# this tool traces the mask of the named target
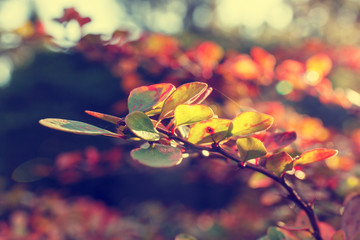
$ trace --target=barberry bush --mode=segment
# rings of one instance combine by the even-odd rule
[[[3,223],[0,237],[7,239],[13,237],[40,239],[45,236],[78,239],[122,239],[125,235],[130,239],[150,238],[155,239],[251,239],[255,236],[261,239],[329,239],[333,240],[358,239],[359,234],[358,217],[358,180],[359,126],[357,122],[359,115],[358,103],[351,89],[340,90],[333,87],[333,82],[345,71],[356,76],[358,69],[356,58],[359,47],[329,46],[317,40],[309,41],[297,49],[274,49],[269,51],[254,46],[247,54],[224,48],[215,42],[206,40],[185,47],[174,37],[156,33],[148,33],[136,40],[131,40],[128,32],[118,30],[106,41],[99,35],[85,35],[67,51],[81,55],[90,62],[97,62],[105,66],[118,78],[122,94],[112,106],[110,113],[100,113],[94,108],[85,112],[110,124],[99,127],[79,121],[57,118],[46,118],[39,121],[42,125],[55,129],[76,134],[112,137],[115,146],[105,151],[93,146],[58,154],[50,171],[47,164],[37,162],[35,175],[55,177],[63,184],[71,184],[89,176],[94,178],[113,174],[124,166],[124,159],[132,158],[127,163],[142,173],[146,168],[157,176],[171,170],[170,174],[183,173],[182,181],[195,182],[203,175],[211,183],[231,184],[231,188],[247,188],[220,211],[196,213],[190,209],[170,209],[156,203],[144,203],[139,212],[130,212],[124,219],[119,212],[113,213],[104,206],[91,200],[79,198],[69,201],[55,194],[34,196],[23,190],[8,192],[2,205],[11,210],[9,223]],[[63,51],[36,23],[32,35],[23,36],[26,44],[39,43]],[[79,15],[75,9],[66,9],[62,18],[54,19],[64,26],[73,19],[82,27],[91,20]],[[316,113],[317,109],[336,109],[349,118],[347,124],[336,126],[337,113],[323,117]],[[13,178],[21,180],[34,163],[24,163],[14,171]],[[81,219],[85,225],[76,225],[74,218]],[[23,209],[13,208],[14,202]],[[8,199],[18,197],[11,203]],[[177,225],[170,229],[169,224]],[[56,206],[63,206],[59,211]]]

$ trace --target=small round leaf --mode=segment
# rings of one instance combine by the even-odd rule
[[[214,114],[211,108],[207,106],[199,104],[192,105],[182,104],[178,106],[177,106],[174,113],[175,123],[176,126],[186,125],[190,125],[198,122],[212,118]]]
[[[137,111],[130,113],[126,116],[125,121],[125,122],[127,126],[135,135],[144,140],[149,141],[157,141],[160,139],[160,135],[158,131],[155,129],[153,124],[151,120],[145,113]]]
[[[218,142],[224,139],[225,139],[231,123],[231,120],[218,118],[214,118],[212,119],[206,120],[196,123],[195,124],[191,126],[189,134],[188,141],[194,144],[211,144],[215,141],[216,142]]]
[[[251,137],[246,137],[248,138],[238,138],[236,142],[236,144],[240,154],[240,158],[242,162],[244,162],[248,160],[256,158],[261,157],[267,154],[267,152],[264,146],[264,145],[259,139]]]
[[[128,108],[130,113],[136,111],[146,112],[151,110],[162,104],[169,95],[175,90],[175,86],[171,84],[167,83],[159,83],[161,84],[156,84],[148,86],[144,86],[133,89],[130,93],[128,100]]]
[[[287,153],[286,152],[282,152],[274,154],[266,159],[266,169],[267,169],[271,171],[278,176],[280,176],[285,172],[291,170],[292,170],[294,161],[293,160],[291,156]]]
[[[162,108],[159,118],[159,121],[166,118],[173,116],[175,108],[180,105],[183,104],[190,104],[196,101],[206,90],[208,86],[206,83],[198,82],[190,82],[192,83],[187,83],[182,85],[175,90],[165,101]]]
[[[152,146],[146,149],[140,148],[135,149],[131,151],[131,157],[139,162],[144,165],[151,167],[160,168],[171,167],[180,164],[182,160],[182,153],[180,149],[175,147],[165,145],[157,144],[153,144]]]
[[[255,112],[243,112],[234,118],[231,125],[230,130],[231,137],[232,136],[242,136],[254,133],[260,131],[268,129],[272,124],[273,122],[273,117],[269,115],[261,113]]]

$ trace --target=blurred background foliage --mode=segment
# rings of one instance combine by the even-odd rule
[[[238,103],[275,115],[280,129],[298,131],[300,150],[318,146],[338,148],[340,157],[305,171],[315,188],[301,181],[297,187],[310,199],[314,196],[321,200],[318,211],[320,218],[338,228],[341,205],[345,197],[360,190],[360,168],[359,162],[360,130],[359,116],[360,96],[359,72],[360,68],[360,31],[359,20],[360,2],[355,0],[328,1],[316,0],[171,0],[121,0],[86,1],[6,0],[0,2],[0,199],[0,239],[40,239],[43,235],[51,239],[170,239],[184,231],[201,239],[254,239],[264,234],[270,224],[294,218],[294,211],[280,200],[275,185],[264,190],[259,187],[271,185],[259,176],[246,172],[239,173],[230,166],[216,159],[187,160],[182,166],[172,169],[150,169],[137,165],[129,159],[127,143],[102,137],[87,137],[52,131],[39,125],[38,119],[52,117],[85,121],[111,130],[112,126],[85,115],[84,109],[124,116],[126,112],[126,101],[129,91],[136,86],[170,80],[176,84],[197,79],[207,81],[223,92],[216,92],[211,106],[216,112],[230,117],[238,111]],[[249,53],[253,46],[260,46],[275,56],[278,66],[286,59],[293,59],[303,63],[313,55],[319,53],[328,55],[332,63],[327,76],[335,93],[325,101],[311,91],[303,98],[287,94],[289,83],[282,81],[271,83],[272,89],[265,83],[233,82],[231,76],[223,83],[219,76],[224,76],[230,63],[225,62],[240,53]],[[193,70],[179,71],[169,63],[180,49],[191,59],[198,44],[211,40],[224,49],[225,56],[221,63],[222,71],[213,73],[187,74]],[[130,42],[130,48],[110,49],[113,40]],[[63,11],[74,7],[79,14]],[[165,35],[146,35],[147,32],[159,32]],[[134,51],[142,47],[142,54]]]

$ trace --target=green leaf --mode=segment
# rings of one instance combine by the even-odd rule
[[[267,157],[266,164],[266,169],[267,169],[274,173],[275,175],[280,176],[285,172],[289,170],[292,170],[293,166],[293,162],[294,162],[292,158],[288,153],[284,152],[279,152],[281,153],[274,154],[268,158]]]
[[[145,165],[151,167],[161,168],[170,167],[180,164],[182,160],[182,154],[180,149],[175,147],[164,145],[158,144],[154,144],[147,149],[139,148],[135,149],[131,151],[131,157],[136,160]]]
[[[45,118],[47,119],[42,119],[38,122],[44,126],[57,130],[73,133],[77,134],[88,135],[103,135],[107,136],[118,137],[119,135],[115,133],[109,131],[83,122],[71,120],[52,118]]]
[[[189,133],[188,141],[194,144],[211,144],[215,141],[216,142],[218,142],[222,140],[226,137],[231,122],[232,121],[227,119],[213,118],[214,119],[205,120],[197,123],[191,126]]]
[[[241,138],[237,139],[236,144],[240,154],[240,158],[242,162],[244,162],[248,160],[256,158],[261,157],[267,154],[267,152],[264,146],[264,145],[259,139],[251,137],[246,137],[248,138]]]
[[[190,125],[195,123],[198,122],[212,118],[214,114],[211,108],[207,106],[198,104],[194,105],[180,104],[182,105],[177,106],[174,113],[175,123],[176,126],[186,125]]]
[[[335,156],[338,152],[337,150],[331,149],[319,148],[321,149],[315,149],[307,151],[301,154],[299,158],[295,159],[294,165],[302,165],[309,164],[315,162],[324,160],[331,157]]]
[[[22,163],[13,171],[12,176],[11,176],[14,181],[21,182],[33,182],[50,175],[54,167],[54,165],[51,159],[41,158],[34,158],[36,159],[29,160]]]
[[[250,134],[270,128],[273,122],[273,117],[269,115],[261,113],[255,112],[243,112],[233,119],[230,129],[230,136],[242,136]]]
[[[182,104],[190,104],[196,101],[206,90],[208,85],[206,83],[198,82],[190,82],[192,83],[187,83],[182,85],[175,90],[165,101],[163,105],[162,110],[159,117],[159,121],[169,117],[172,117],[177,106],[181,105]]]
[[[129,129],[137,136],[144,140],[149,141],[157,141],[160,139],[160,135],[158,131],[155,129],[153,124],[151,120],[145,113],[137,111],[130,113],[126,116],[125,121],[126,124]]]
[[[168,96],[175,90],[175,86],[171,84],[167,83],[163,83],[159,84],[156,84],[148,86],[144,86],[133,89],[130,93],[128,100],[128,108],[130,113],[136,111],[146,112],[154,109],[161,106]]]
[[[269,240],[284,240],[286,239],[284,235],[278,228],[274,227],[269,227],[267,233],[267,237],[268,235]]]
[[[87,110],[85,112],[90,115],[94,117],[98,118],[111,123],[118,124],[121,119],[121,118],[114,116],[106,114],[96,112]]]

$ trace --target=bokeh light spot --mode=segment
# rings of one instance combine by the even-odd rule
[[[359,183],[359,179],[358,178],[354,176],[351,176],[347,178],[346,181],[347,184],[350,188],[357,187]]]
[[[31,1],[13,0],[11,1],[0,1],[0,29],[6,31],[10,31],[21,26],[22,25],[26,22],[29,16],[30,12],[29,3]]]
[[[307,71],[304,76],[304,81],[308,84],[314,86],[318,84],[319,83],[321,79],[319,73],[315,71]]]
[[[276,91],[281,95],[286,95],[292,92],[293,88],[293,87],[291,83],[287,81],[280,81],[276,86]]]

